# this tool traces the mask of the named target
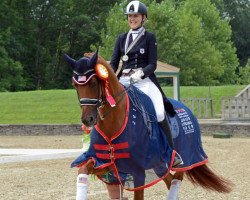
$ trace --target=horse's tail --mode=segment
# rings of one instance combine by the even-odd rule
[[[222,177],[217,175],[205,164],[204,165],[198,166],[192,169],[185,172],[185,173],[187,177],[194,185],[198,185],[204,188],[222,193],[227,193],[231,192],[233,185],[230,181]]]

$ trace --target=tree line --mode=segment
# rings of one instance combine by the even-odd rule
[[[71,71],[64,61],[62,56],[65,52],[76,58],[80,58],[84,52],[94,51],[99,47],[102,56],[106,59],[110,59],[113,48],[117,35],[128,30],[124,9],[129,0],[104,0],[100,1],[78,0],[1,0],[0,5],[0,91],[13,91],[64,88],[71,88]],[[242,84],[250,83],[250,67],[248,62],[249,54],[249,0],[236,1],[230,0],[167,0],[157,1],[143,0],[149,9],[148,20],[145,25],[148,30],[155,33],[158,43],[158,59],[181,68],[181,85],[197,85]]]

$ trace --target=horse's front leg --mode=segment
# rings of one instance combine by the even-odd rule
[[[88,170],[86,166],[81,167],[78,171],[77,182],[76,184],[77,184],[76,200],[86,200],[87,198],[87,192],[88,176]]]
[[[135,188],[145,185],[145,179],[146,177],[145,170],[144,170],[140,168],[139,167],[136,171],[138,172],[135,174],[134,175],[134,186]],[[143,190],[138,190],[134,191],[134,200],[143,200],[144,198],[144,190],[142,189]]]
[[[87,192],[88,178],[88,174],[101,175],[105,174],[106,173],[110,170],[108,167],[100,170],[95,169],[94,167],[94,163],[91,159],[89,160],[88,160],[86,164],[79,168],[78,172],[77,181],[77,187],[76,200],[86,200],[87,198]]]

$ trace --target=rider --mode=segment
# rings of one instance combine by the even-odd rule
[[[145,21],[147,20],[147,8],[144,4],[139,1],[132,1],[127,5],[125,15],[127,15],[127,19],[130,30],[126,33],[119,35],[116,42],[110,64],[115,72],[117,71],[119,66],[120,58],[122,58],[122,68],[118,75],[119,81],[124,85],[130,85],[130,80],[135,84],[133,85],[142,91],[150,97],[153,103],[156,113],[158,122],[161,127],[167,136],[169,145],[174,149],[174,145],[170,128],[168,120],[166,116],[165,111],[163,99],[165,96],[160,86],[154,73],[156,69],[157,65],[157,42],[154,34],[145,30],[143,26]],[[181,159],[175,158],[174,165],[175,166],[181,163]]]

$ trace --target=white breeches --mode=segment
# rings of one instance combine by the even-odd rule
[[[162,94],[155,84],[148,78],[146,78],[136,83],[133,85],[149,96],[153,103],[155,110],[157,118],[157,121],[160,122],[164,120],[165,116],[165,111]],[[128,76],[121,76],[119,81],[125,86],[129,86],[130,84],[130,77]]]

